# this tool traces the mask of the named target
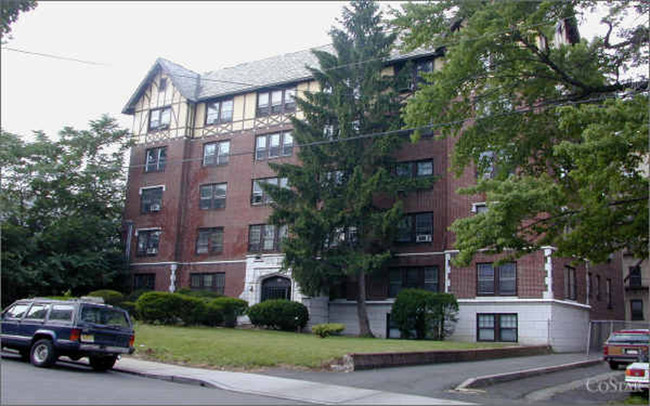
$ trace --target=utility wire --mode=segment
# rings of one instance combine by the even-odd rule
[[[111,65],[104,63],[97,62],[62,56],[44,53],[28,51],[20,49],[9,47],[1,47],[6,50],[15,52],[44,57],[55,59],[75,62],[89,65],[104,66],[111,66]]]

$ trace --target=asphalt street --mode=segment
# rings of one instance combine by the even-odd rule
[[[5,405],[112,405],[120,404],[131,405],[179,405],[183,404],[200,405],[238,405],[250,405],[257,404],[271,405],[300,404],[288,400],[230,392],[218,389],[145,378],[113,371],[103,372],[95,372],[87,366],[59,361],[55,366],[49,369],[37,368],[20,360],[16,356],[3,354],[0,366],[1,378],[0,404]]]

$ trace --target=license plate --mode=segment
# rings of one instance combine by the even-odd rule
[[[94,342],[94,335],[92,334],[82,334],[81,337],[81,341],[86,342]]]
[[[634,349],[627,349],[625,350],[626,354],[635,355],[639,354],[638,353],[638,350]]]

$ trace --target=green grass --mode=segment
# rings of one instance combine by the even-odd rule
[[[319,368],[348,353],[403,352],[434,350],[486,348],[502,346],[501,344],[472,343],[449,341],[440,342],[432,341],[392,340],[335,336],[322,339],[314,335],[275,331],[248,329],[237,329],[202,327],[182,327],[156,326],[139,323],[136,326],[136,356],[148,359],[206,367],[236,369],[253,369],[263,367],[296,367]]]

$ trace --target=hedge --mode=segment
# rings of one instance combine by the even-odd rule
[[[99,290],[88,293],[87,296],[95,297],[99,297],[103,298],[104,302],[109,305],[118,306],[126,299],[123,294],[115,290],[103,289],[104,290]]]
[[[244,314],[248,307],[248,303],[244,300],[236,298],[228,297],[219,297],[209,301],[209,303],[215,306],[218,306],[222,308],[222,314],[223,322],[225,327],[235,327],[237,324],[237,317]]]
[[[397,325],[402,338],[409,338],[442,340],[452,334],[457,320],[458,304],[454,295],[445,293],[436,293],[420,289],[404,289],[399,292],[391,310],[391,318]]]
[[[247,313],[252,324],[256,326],[287,331],[294,331],[304,328],[309,318],[309,314],[307,309],[302,303],[291,301],[284,299],[276,299],[262,302],[253,306],[248,309]]]
[[[319,336],[319,337],[324,338],[334,334],[340,334],[345,328],[345,324],[335,323],[328,323],[324,324],[318,324],[311,327],[312,333]]]

